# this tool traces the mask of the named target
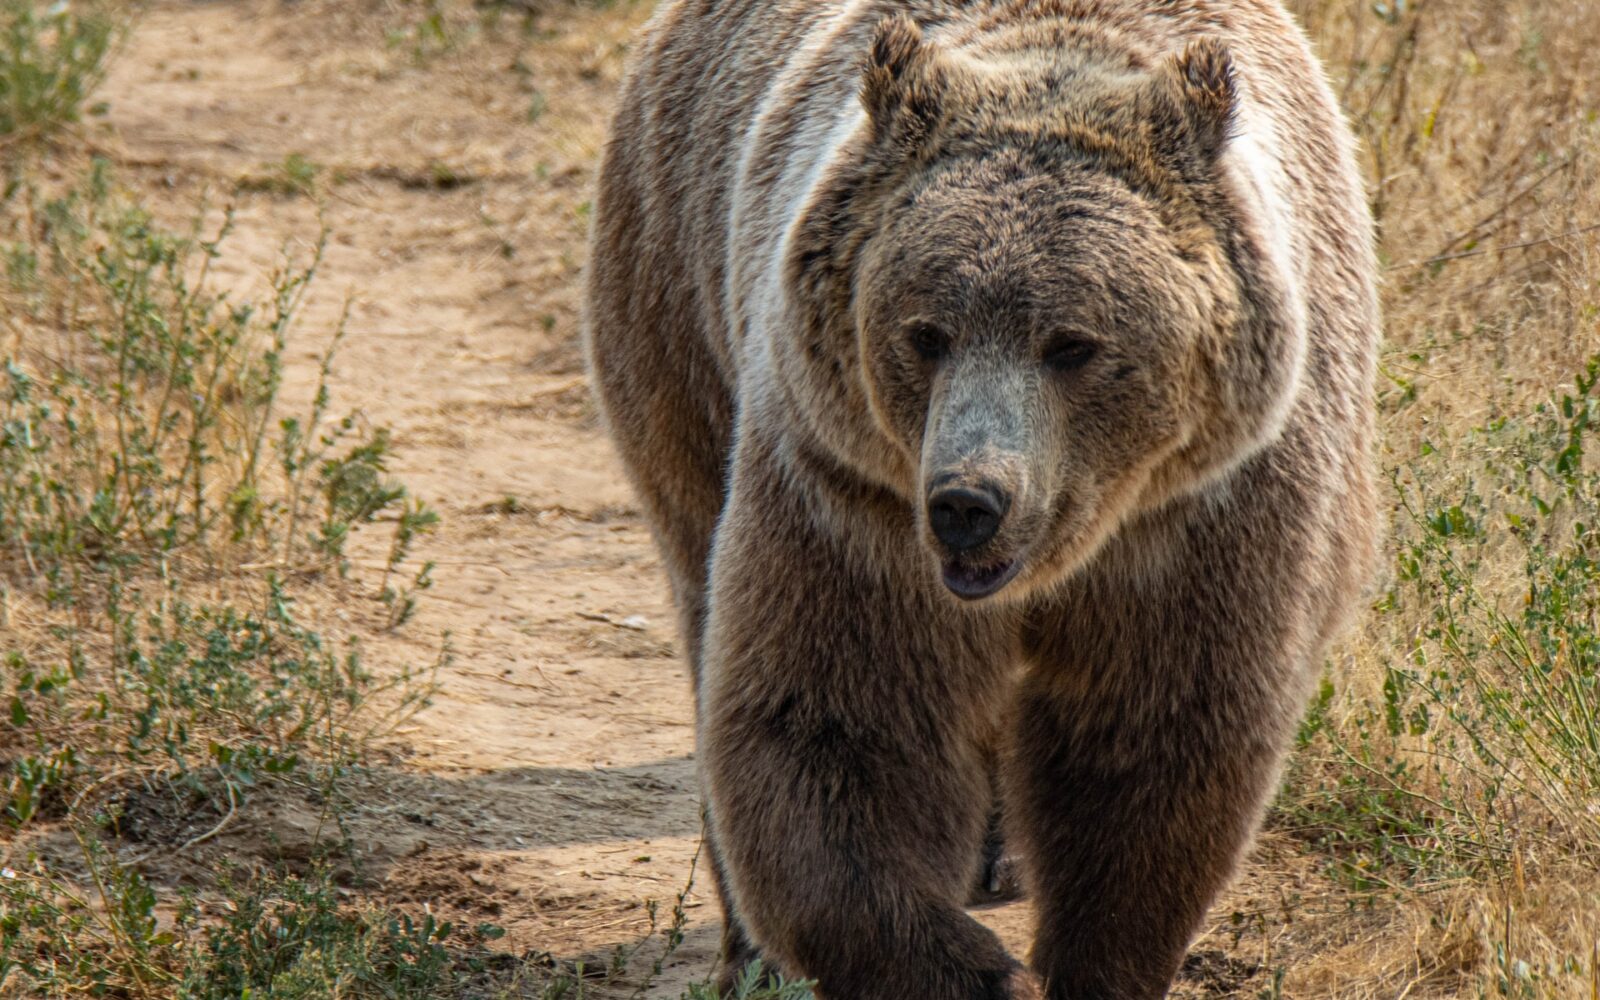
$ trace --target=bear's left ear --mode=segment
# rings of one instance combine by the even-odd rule
[[[1213,156],[1218,156],[1235,129],[1238,97],[1236,68],[1227,47],[1217,38],[1201,38],[1191,43],[1170,62],[1169,68],[1179,91],[1190,130],[1203,150]]]

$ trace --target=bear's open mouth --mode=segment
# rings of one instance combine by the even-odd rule
[[[1022,559],[1013,559],[1001,563],[975,567],[962,566],[954,561],[943,563],[943,582],[952,593],[965,600],[976,600],[990,596],[997,592],[1012,580],[1022,566]]]

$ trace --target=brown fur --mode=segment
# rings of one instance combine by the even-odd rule
[[[1370,395],[1377,326],[1368,220],[1343,125],[1297,30],[1272,0],[678,0],[659,13],[637,53],[602,169],[589,288],[589,357],[608,422],[650,515],[671,578],[699,698],[700,751],[730,971],[756,955],[832,998],[1147,997],[1163,995],[1196,928],[1258,822],[1320,653],[1359,591],[1374,554]],[[961,909],[987,825],[996,746],[1009,838],[1019,849],[1040,920],[1029,973]],[[958,544],[935,514],[948,491],[993,498],[999,527]]]

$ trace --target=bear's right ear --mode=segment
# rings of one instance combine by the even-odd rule
[[[939,118],[944,96],[944,81],[935,48],[925,40],[917,23],[905,13],[898,13],[878,22],[866,59],[861,90],[861,99],[872,125],[875,139],[908,149],[917,147],[933,129]]]
[[[1238,100],[1237,72],[1230,52],[1219,39],[1204,37],[1191,43],[1170,65],[1183,101],[1191,131],[1201,148],[1211,155],[1218,156],[1235,131]]]

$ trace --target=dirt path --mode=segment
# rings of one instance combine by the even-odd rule
[[[396,475],[443,513],[442,528],[419,553],[438,562],[437,584],[397,645],[376,652],[380,659],[426,661],[446,630],[456,653],[433,706],[400,734],[416,753],[393,773],[374,776],[354,824],[380,867],[391,899],[506,927],[509,948],[549,950],[568,957],[635,940],[648,928],[647,899],[669,912],[699,842],[687,678],[673,651],[673,621],[649,538],[588,400],[577,343],[576,300],[590,177],[626,35],[646,14],[641,7],[561,12],[534,22],[531,40],[510,17],[497,31],[463,20],[455,50],[418,60],[411,39],[385,43],[424,17],[420,4],[160,3],[142,18],[106,85],[124,173],[178,212],[202,195],[235,204],[238,225],[221,265],[224,277],[259,287],[286,243],[303,254],[320,229],[314,199],[235,187],[270,187],[294,155],[314,170],[332,243],[298,339],[291,379],[304,390],[346,294],[355,302],[334,373],[334,404],[393,430]],[[673,981],[710,963],[716,908],[697,890],[688,902],[694,920]],[[276,835],[293,835],[294,815],[278,814]]]
[[[292,360],[295,384],[304,392],[346,294],[355,299],[333,383],[335,404],[393,429],[397,475],[443,513],[443,526],[420,553],[440,565],[417,620],[375,652],[380,661],[427,660],[447,630],[456,653],[435,703],[399,735],[412,755],[362,781],[354,829],[390,900],[507,928],[506,947],[574,957],[637,941],[650,925],[646,901],[658,901],[664,917],[687,879],[699,838],[688,680],[674,652],[673,618],[652,544],[589,402],[577,344],[577,298],[591,175],[629,34],[649,13],[644,5],[553,7],[528,25],[508,16],[497,30],[461,21],[454,50],[418,58],[420,3],[238,0],[228,3],[159,2],[143,17],[105,85],[123,178],[179,213],[203,196],[236,205],[238,226],[220,266],[225,278],[260,288],[285,244],[304,252],[319,232],[319,200],[332,243]],[[652,996],[676,996],[686,980],[706,974],[715,953],[717,906],[703,877],[687,899],[688,937]],[[1225,933],[1189,978],[1211,996],[1230,991],[1256,972]],[[291,841],[303,819],[286,806],[239,836]],[[984,915],[1020,947],[1027,914],[1015,907]],[[312,172],[320,199],[253,188],[279,186],[293,171]],[[1219,909],[1219,929],[1253,897],[1244,889]]]

